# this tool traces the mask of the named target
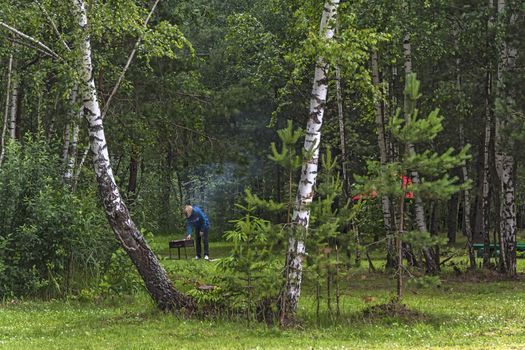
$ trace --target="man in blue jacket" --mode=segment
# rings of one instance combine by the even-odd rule
[[[209,261],[209,247],[208,240],[209,222],[208,218],[204,212],[199,207],[188,205],[186,205],[183,210],[187,220],[186,227],[187,236],[186,239],[191,239],[192,231],[195,232],[196,242],[196,258],[197,260],[201,258],[201,237],[204,245],[204,259]]]

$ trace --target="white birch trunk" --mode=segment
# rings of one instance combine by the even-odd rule
[[[75,166],[76,165],[78,144],[79,126],[81,119],[83,114],[82,109],[78,109],[76,102],[77,98],[77,94],[78,86],[75,86],[72,92],[70,110],[70,115],[68,125],[69,130],[65,130],[70,139],[66,141],[64,148],[66,152],[65,162],[64,181],[70,184],[73,178]]]
[[[411,51],[410,34],[406,33],[403,39],[403,49],[404,63],[404,67],[405,75],[412,73],[412,58]]]
[[[19,78],[16,74],[16,60],[13,60],[12,67],[12,82],[10,104],[9,133],[10,139],[16,139],[17,114],[18,101],[19,89]]]
[[[473,246],[473,234],[470,217],[471,217],[470,204],[471,206],[470,191],[466,188],[463,192],[463,221],[466,235],[467,239],[467,248],[469,257],[470,267],[473,270],[477,268]],[[460,121],[459,129],[460,139],[460,146],[462,149],[465,145],[463,121]],[[468,171],[466,161],[462,168],[462,175],[464,183],[469,181]]]
[[[128,210],[123,201],[113,175],[103,125],[93,74],[91,45],[87,30],[88,25],[84,0],[72,0],[73,7],[83,36],[80,50],[82,55],[82,60],[79,64],[79,74],[82,80],[79,92],[83,102],[83,110],[89,126],[90,150],[93,156],[93,162],[100,193],[109,223],[121,245],[130,257],[144,281],[150,295],[161,309],[186,308],[192,311],[194,302],[190,298],[175,290],[165,271],[132,220]]]
[[[13,54],[11,54],[9,58],[8,66],[6,90],[6,100],[5,107],[4,118],[1,137],[0,141],[1,145],[0,162],[0,167],[2,166],[3,160],[5,156],[5,139],[7,128],[9,116],[10,97],[11,83],[12,72],[13,62]]]
[[[64,145],[62,151],[62,159],[63,169],[67,168],[69,147],[71,136],[71,126],[69,122],[66,125],[64,135]]]
[[[485,126],[483,144],[483,167],[481,172],[480,191],[480,195],[478,211],[476,217],[476,231],[477,238],[481,237],[484,243],[483,264],[483,268],[490,268],[490,243],[489,226],[490,204],[489,200],[490,190],[490,146],[493,122],[491,102],[492,88],[492,79],[491,66],[489,57],[487,64],[489,68],[486,74],[485,99]],[[488,0],[489,17],[487,25],[488,30],[487,37],[487,47],[489,44],[490,33],[493,28],[493,0]]]
[[[297,308],[301,290],[303,263],[305,255],[305,237],[309,222],[309,211],[307,207],[313,200],[318,168],[319,152],[321,137],[321,131],[327,95],[328,86],[327,75],[328,65],[322,57],[318,59],[315,71],[310,104],[310,111],[307,123],[304,150],[311,152],[311,159],[305,159],[301,172],[301,176],[298,188],[298,192],[292,217],[292,221],[296,228],[290,237],[286,263],[287,279],[284,294],[285,303],[283,313],[288,320],[293,319]],[[340,0],[329,0],[325,3],[319,31],[325,40],[331,40],[334,35],[334,29],[331,23],[335,18]]]
[[[62,153],[62,160],[64,172],[67,167],[68,161],[69,150],[71,138],[71,127],[72,121],[74,117],[75,104],[77,100],[78,88],[78,84],[75,84],[71,92],[69,103],[69,109],[70,107],[68,118],[65,129],[64,142]]]
[[[75,120],[74,123],[71,134],[71,141],[69,145],[66,167],[64,174],[64,179],[66,183],[71,183],[72,179],[73,179],[75,166],[76,165],[78,144],[78,137],[80,129],[79,128],[79,120]],[[82,115],[80,111],[77,119],[80,119]]]
[[[506,82],[510,73],[515,70],[517,54],[517,50],[509,45],[503,40],[499,54],[497,92],[498,101],[505,105],[505,111],[499,112],[496,118],[495,142],[496,152],[495,159],[497,172],[500,179],[501,188],[500,186],[500,225],[501,245],[500,249],[504,272],[512,276],[516,274],[516,239],[517,227],[514,178],[514,160],[511,153],[513,144],[511,140],[503,135],[509,120],[508,114],[515,104],[513,97],[506,89]],[[497,10],[500,21],[505,15],[507,8],[506,0],[498,0],[498,5]],[[516,15],[511,15],[510,22],[512,25],[516,19]]]
[[[492,127],[492,115],[490,103],[491,87],[491,77],[489,72],[487,75],[486,97],[485,106],[485,130],[483,148],[483,164],[481,186],[481,206],[480,210],[481,218],[478,223],[479,224],[480,232],[485,247],[483,255],[483,267],[487,269],[490,265],[490,252],[489,248],[490,243],[489,226],[490,205],[489,201],[490,189],[490,147]]]

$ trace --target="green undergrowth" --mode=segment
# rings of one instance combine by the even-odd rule
[[[328,308],[326,290],[321,290],[321,301],[318,316],[315,288],[306,282],[299,308],[300,321],[296,328],[283,330],[263,324],[221,315],[206,319],[187,318],[182,315],[160,313],[142,290],[131,296],[118,296],[87,300],[78,299],[42,301],[6,300],[0,305],[0,349],[7,349],[280,349],[492,349],[525,348],[525,283],[523,275],[513,280],[507,280],[494,273],[457,273],[446,265],[440,284],[422,288],[408,283],[402,307],[393,312],[388,307],[393,295],[395,280],[390,276],[381,272],[369,272],[364,261],[361,268],[351,268],[346,276],[340,280],[339,317],[336,311],[335,294],[331,300],[331,313]],[[216,262],[168,259],[166,251],[160,251],[162,262],[179,288],[189,291],[202,284],[210,284],[210,276],[217,273]],[[211,255],[219,259],[227,254],[229,246],[212,244]],[[162,249],[163,241],[155,240],[153,247]],[[523,273],[524,267],[520,262],[519,272]]]
[[[355,281],[345,287],[341,303],[341,316],[331,318],[323,306],[320,326],[316,322],[314,313],[315,305],[312,295],[305,295],[300,304],[301,325],[294,329],[282,330],[252,322],[227,320],[222,318],[207,320],[188,319],[180,315],[165,314],[157,311],[149,299],[143,294],[111,301],[83,303],[76,301],[54,301],[46,302],[24,301],[7,301],[0,306],[0,348],[5,349],[144,349],[148,348],[165,349],[171,348],[186,349],[283,349],[419,348],[521,348],[525,343],[525,294],[522,281],[472,282],[463,283],[455,281],[445,282],[444,287],[408,292],[404,303],[409,310],[417,310],[417,317],[389,316],[374,317],[363,312],[371,306],[386,303],[390,292],[390,281],[380,274],[373,274],[365,279],[358,275]]]

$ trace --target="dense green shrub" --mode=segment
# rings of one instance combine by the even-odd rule
[[[116,295],[129,295],[134,294],[143,288],[143,282],[136,269],[126,252],[122,248],[118,248],[111,256],[110,264],[101,279],[100,283],[96,287],[91,289],[91,291],[99,296]]]
[[[109,263],[111,255],[116,248],[115,240],[109,230],[105,216],[98,204],[97,197],[93,190],[89,191],[83,190],[74,193],[62,182],[60,174],[61,164],[58,158],[44,139],[38,135],[26,137],[22,145],[17,142],[11,142],[6,149],[6,159],[0,170],[0,251],[0,297],[37,295],[45,297],[62,296],[72,291],[79,290],[88,283],[98,278]]]

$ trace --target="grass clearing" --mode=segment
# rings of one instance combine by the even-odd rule
[[[304,323],[296,329],[282,330],[260,324],[222,319],[204,320],[188,319],[175,315],[158,312],[145,294],[108,299],[97,302],[61,301],[6,301],[0,305],[0,349],[172,349],[442,349],[520,349],[525,347],[525,293],[523,276],[516,280],[502,280],[490,275],[455,276],[452,272],[445,272],[441,286],[423,289],[407,288],[404,302],[410,310],[417,311],[417,317],[369,317],[363,314],[364,309],[389,301],[396,281],[381,273],[368,273],[365,268],[353,268],[342,288],[341,315],[337,322],[327,313],[326,300],[322,299],[320,325],[315,316],[316,304],[312,288],[307,286],[304,290],[299,312]],[[185,268],[194,269],[205,280],[206,270],[214,268],[214,263],[201,261],[164,259],[167,270],[184,264]],[[228,246],[212,244],[211,254],[218,259],[228,251]],[[163,248],[165,238],[154,243],[155,248]],[[524,270],[523,261],[520,261],[520,273]],[[160,250],[161,255],[167,256],[167,251]]]

